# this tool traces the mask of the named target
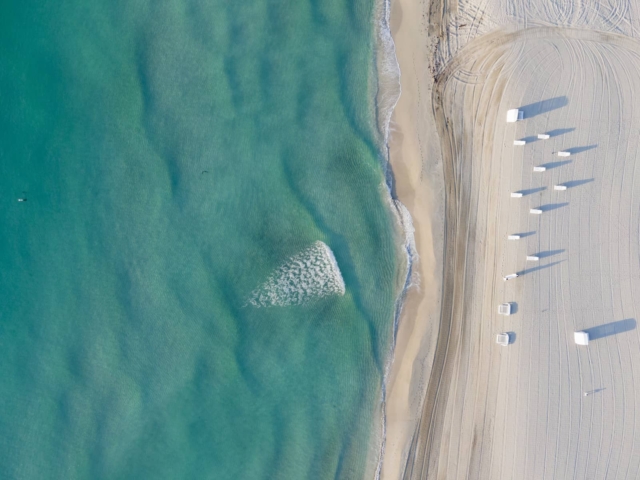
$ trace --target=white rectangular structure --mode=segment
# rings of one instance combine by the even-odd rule
[[[533,214],[538,214],[538,215],[543,213],[544,212],[540,209],[536,209],[532,208],[531,210],[530,208],[530,213]]]
[[[523,196],[523,194],[519,192],[513,192],[510,194],[511,198],[519,198]]]
[[[523,120],[523,112],[522,112],[517,109],[511,109],[507,111],[506,121],[509,123],[513,123],[519,120]]]
[[[531,261],[535,262],[539,261],[539,257],[534,255],[530,255],[526,256],[526,261]]]
[[[537,137],[538,139],[545,140],[550,138],[550,135],[546,134],[538,134]]]
[[[521,238],[521,236],[516,234],[510,234],[512,235],[508,235],[508,240],[517,240]]]
[[[533,169],[534,172],[542,172],[546,171],[546,167],[538,166],[534,166]]]
[[[567,186],[563,185],[554,185],[554,190],[561,191],[567,190]]]
[[[574,340],[577,345],[588,345],[589,343],[589,336],[588,332],[580,331],[576,332],[574,332]]]
[[[514,279],[518,277],[518,274],[516,273],[511,273],[513,274],[509,274],[503,277],[503,280],[506,281]]]
[[[526,141],[524,140],[514,140],[513,143],[514,146],[522,146],[526,144]]]
[[[570,152],[566,151],[560,151],[556,153],[560,157],[568,157],[570,156]]]
[[[498,306],[498,314],[503,315],[511,315],[512,308],[511,303],[505,303]]]
[[[509,345],[510,339],[509,333],[505,332],[498,334],[496,338],[496,342],[500,345],[504,346],[508,346]]]

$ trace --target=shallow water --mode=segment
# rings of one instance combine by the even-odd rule
[[[383,178],[372,107],[373,7],[372,0],[208,2],[200,1],[147,2],[11,0],[0,17],[0,287],[0,478],[217,479],[355,479],[362,475],[374,418],[390,335],[398,267],[391,215],[383,195]],[[287,307],[254,307],[250,297],[278,268],[320,240],[332,250],[345,283],[345,295],[327,295]]]

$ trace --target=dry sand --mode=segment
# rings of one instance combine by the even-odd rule
[[[634,7],[629,1],[571,2],[485,0],[417,4],[404,0],[396,0],[391,14],[404,91],[395,112],[391,152],[398,197],[411,211],[416,229],[422,284],[410,294],[400,327],[387,401],[387,444],[382,473],[383,479],[637,478],[640,468],[640,402],[634,380],[640,377],[640,336],[635,324],[640,306],[640,180],[639,170],[640,110],[634,109],[634,92],[640,91],[640,44],[633,38],[640,30]],[[573,344],[573,330],[591,329],[593,340],[588,347]],[[513,125],[504,122],[507,108],[523,108],[526,120]],[[518,311],[508,318],[497,315],[497,304],[507,301],[516,302]],[[514,342],[506,348],[495,344],[495,334],[502,331],[513,332]],[[518,242],[506,241],[508,233],[530,233]],[[525,255],[538,253],[541,258],[537,264],[525,263]],[[517,280],[503,283],[502,274],[521,272]],[[551,153],[569,149],[573,154],[564,160]],[[529,138],[525,147],[513,147],[513,139]],[[545,173],[532,173],[533,165],[547,164]],[[533,140],[536,133],[550,133],[549,140]],[[567,191],[553,191],[553,184],[568,184]],[[541,216],[528,214],[536,206],[545,210]],[[509,198],[511,191],[524,191],[523,198]],[[431,68],[437,69],[437,83],[433,86]]]

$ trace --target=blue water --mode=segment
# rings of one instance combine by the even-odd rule
[[[384,194],[375,111],[373,0],[283,1],[78,1],[8,0],[0,16],[0,434],[0,479],[361,479],[372,441],[390,336],[398,273],[393,223]],[[319,295],[297,305],[256,307],[248,301],[276,270],[320,240],[332,250],[346,287],[344,294]]]

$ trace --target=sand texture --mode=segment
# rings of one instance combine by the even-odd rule
[[[640,469],[640,406],[635,380],[640,378],[640,338],[636,324],[640,298],[639,208],[640,172],[637,168],[640,133],[640,111],[635,108],[634,92],[640,91],[640,44],[633,37],[637,31],[634,6],[627,2],[599,2],[600,6],[547,2],[487,2],[422,5],[422,15],[410,16],[415,26],[412,42],[400,36],[408,21],[407,14],[395,38],[403,76],[412,63],[401,59],[421,54],[428,58],[417,82],[427,84],[435,77],[429,100],[403,107],[419,116],[430,110],[424,128],[435,125],[442,150],[431,158],[415,155],[424,168],[441,164],[445,195],[432,195],[430,204],[421,211],[412,211],[417,231],[423,214],[437,239],[438,202],[442,202],[444,242],[431,263],[438,281],[437,265],[442,265],[438,328],[422,327],[437,339],[423,344],[429,374],[417,428],[404,425],[408,441],[395,438],[396,448],[388,450],[384,479],[457,479],[636,478]],[[588,330],[593,338],[589,346],[574,345],[573,331]],[[508,108],[521,108],[526,119],[513,125],[505,122]],[[496,314],[501,302],[514,302],[516,312],[507,317]],[[507,348],[495,344],[498,332],[511,332],[512,342]],[[452,21],[474,30],[463,38],[451,28]],[[502,275],[519,272],[519,278],[504,283]],[[507,241],[508,234],[522,233],[520,241]],[[534,165],[546,165],[546,172],[533,173]],[[540,256],[539,262],[526,262],[527,254]],[[518,139],[528,140],[523,148],[512,144]],[[416,324],[429,323],[429,316],[415,319]],[[559,150],[570,151],[570,157],[557,157]],[[531,208],[543,210],[541,216],[528,213]],[[511,191],[524,193],[521,198],[510,198]],[[546,141],[535,138],[542,133],[550,134]],[[553,190],[559,184],[567,186],[565,191]]]
[[[422,414],[422,404],[432,365],[440,320],[441,281],[443,268],[441,252],[444,244],[444,180],[440,158],[440,144],[431,109],[431,77],[423,74],[429,70],[427,57],[419,53],[416,42],[422,39],[422,25],[414,19],[421,17],[424,5],[418,2],[393,1],[391,16],[391,29],[396,47],[397,58],[401,69],[401,84],[402,92],[393,114],[390,139],[390,155],[395,181],[395,194],[410,213],[413,219],[415,245],[419,255],[414,259],[412,277],[414,282],[407,292],[397,333],[394,356],[387,382],[387,396],[385,408],[386,440],[381,472],[381,478],[397,478],[404,467],[412,438]]]
[[[441,68],[454,58],[458,51],[474,39],[487,33],[507,27],[520,30],[541,26],[553,26],[588,29],[634,37],[640,36],[640,4],[629,0],[583,1],[577,0],[432,0],[428,8],[430,32],[437,41],[435,61]]]

